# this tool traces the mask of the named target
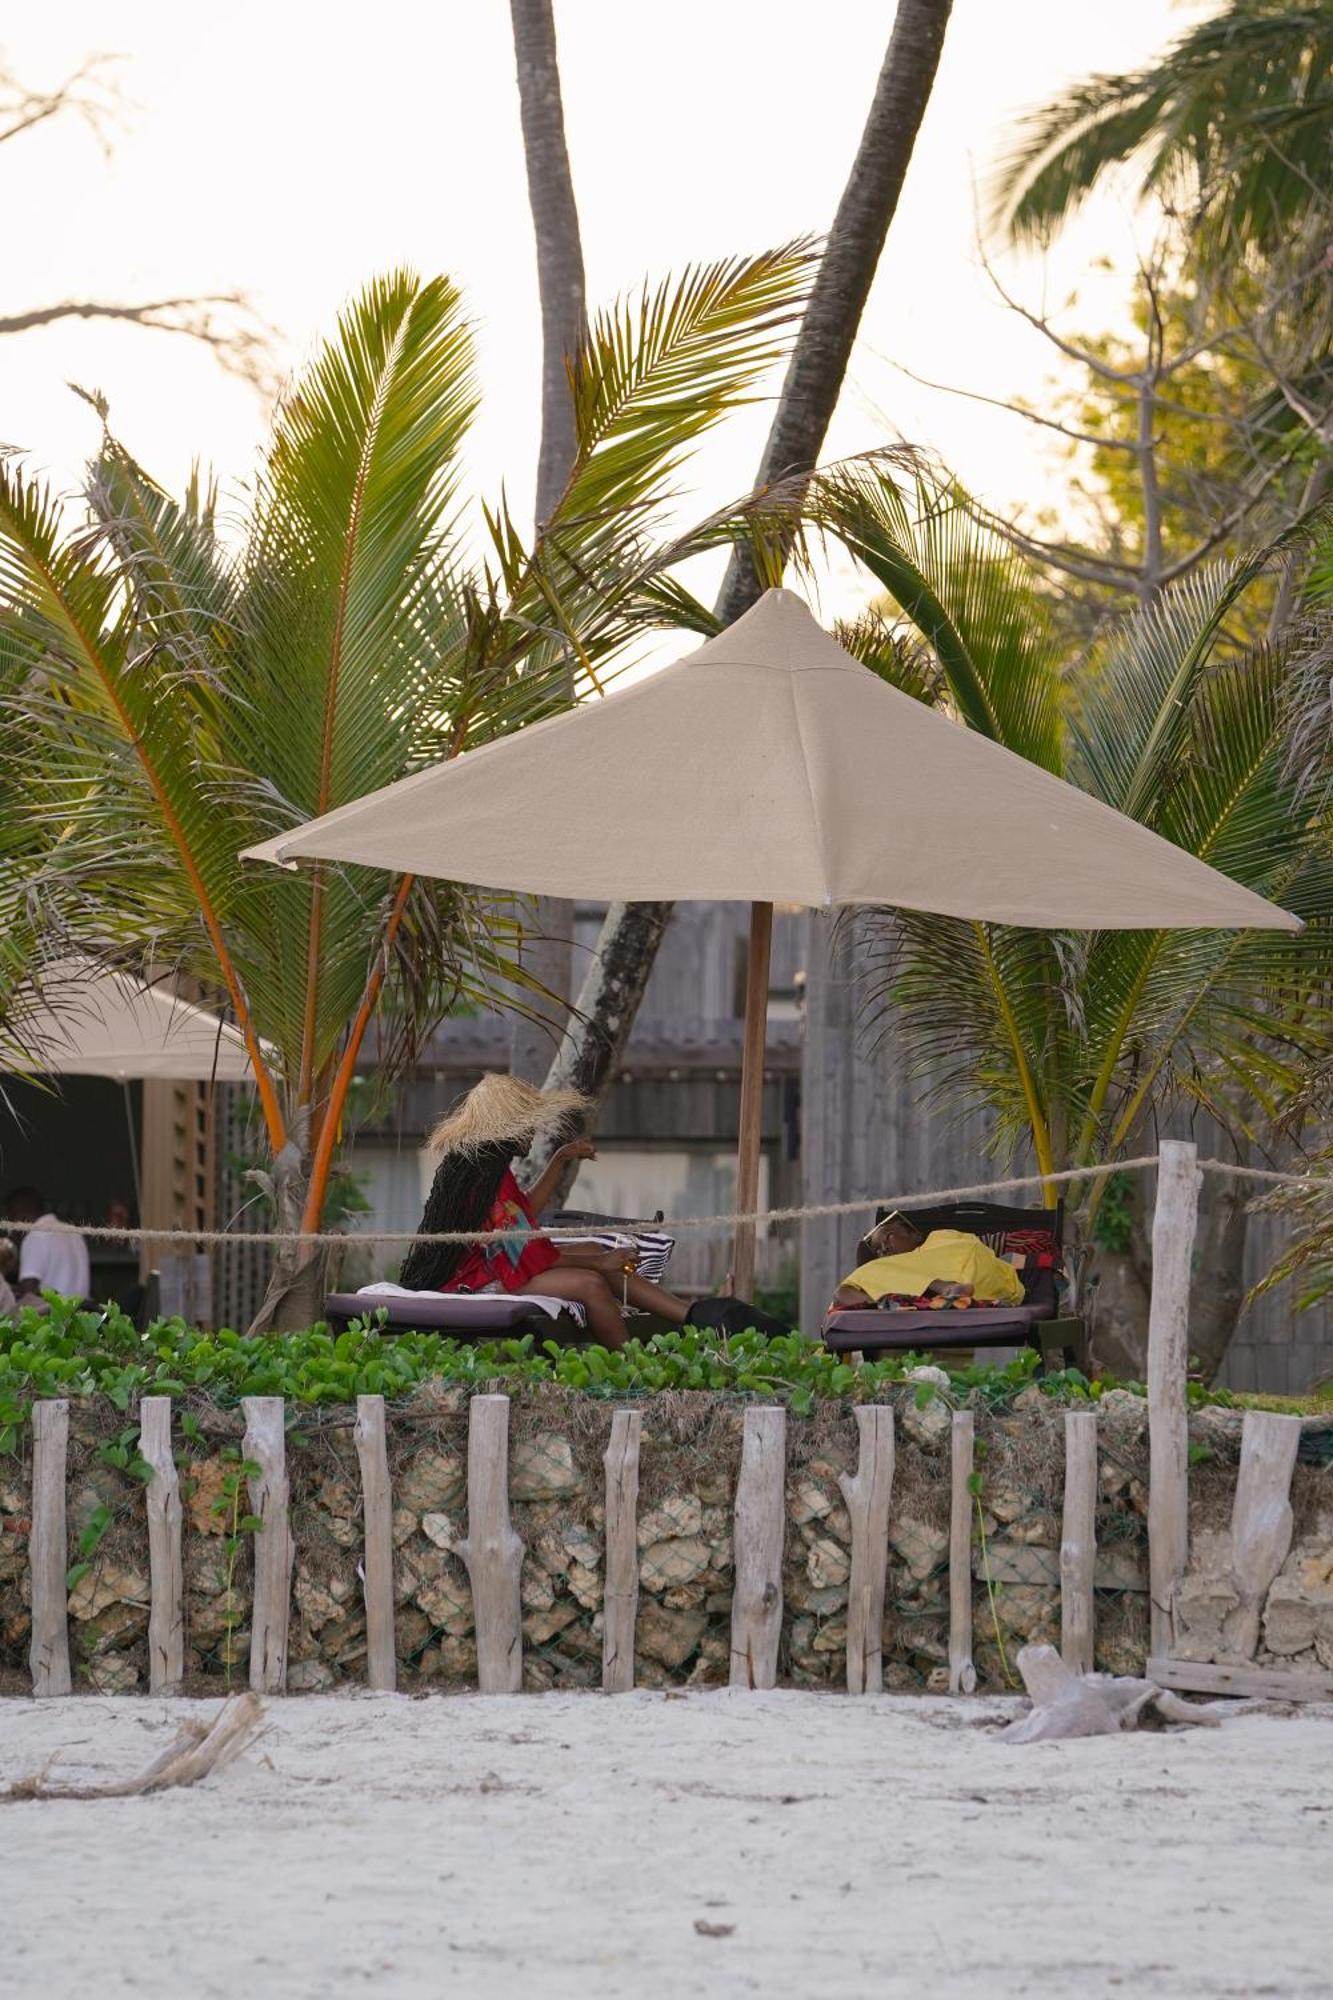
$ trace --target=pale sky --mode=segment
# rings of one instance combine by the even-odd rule
[[[24,0],[7,10],[5,56],[26,81],[48,86],[91,51],[115,52],[130,114],[109,163],[79,123],[55,124],[0,150],[6,311],[69,296],[133,297],[242,287],[282,333],[284,366],[297,361],[363,280],[401,260],[459,281],[475,313],[485,405],[470,454],[474,487],[528,507],[537,447],[539,334],[535,274],[505,0],[243,1],[208,10],[171,0]],[[662,9],[612,0],[556,0],[567,124],[593,301],[696,260],[756,249],[828,226],[852,157],[893,14],[888,0],[682,0]],[[1180,30],[1191,9],[1149,0],[956,0],[939,77],[827,449],[830,456],[881,443],[893,428],[934,451],[991,502],[1048,501],[1054,491],[1052,446],[1012,417],[916,387],[891,362],[990,396],[1040,398],[1055,361],[1045,342],[995,302],[974,249],[974,191],[1011,116],[1088,71],[1136,65]],[[94,323],[73,322],[0,341],[0,440],[21,446],[67,488],[96,439],[95,419],[65,386],[72,380],[107,393],[119,433],[157,478],[176,488],[198,455],[233,487],[249,473],[266,418],[258,399],[190,341]],[[1118,197],[1100,200],[1047,267],[1001,259],[1006,281],[1030,302],[1079,300],[1065,324],[1095,329],[1120,320],[1125,283],[1088,267],[1107,254],[1125,266],[1137,224]],[[743,492],[752,479],[769,412],[746,411],[708,446],[694,476],[699,513]]]

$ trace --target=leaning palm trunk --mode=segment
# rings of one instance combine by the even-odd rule
[[[814,469],[839,397],[856,335],[935,79],[953,0],[901,0],[856,158],[837,211],[788,369],[759,471],[759,488]],[[577,1080],[577,1087],[599,1101],[605,1096],[630,1033],[670,914],[670,905],[621,905],[609,910],[573,1016],[549,1075],[553,1084]],[[760,577],[752,557],[737,550],[729,566],[716,607],[719,629],[742,615],[776,576]],[[533,1152],[530,1166],[538,1171],[546,1156]],[[572,1164],[561,1192],[565,1193],[576,1169]]]
[[[303,1330],[319,1320],[327,1287],[325,1282],[327,1258],[323,1247],[292,1241],[278,1245],[266,1293],[250,1327],[250,1332]],[[296,1139],[291,1137],[273,1160],[271,1175],[275,1228],[295,1239],[308,1224],[305,1220],[310,1187],[309,1163]]]
[[[539,535],[559,504],[576,462],[578,445],[569,370],[586,334],[585,274],[579,223],[565,136],[552,0],[511,0],[511,17],[522,122],[527,183],[535,237],[542,320],[542,427],[536,490],[536,520]],[[523,945],[525,967],[552,999],[533,999],[530,1010],[514,1013],[509,1066],[513,1074],[537,1082],[548,1068],[558,1019],[570,994],[574,905],[569,899],[537,898],[534,907],[534,930]]]

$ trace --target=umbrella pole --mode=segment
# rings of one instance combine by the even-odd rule
[[[131,1161],[136,1218],[142,1221],[142,1185],[138,1138],[136,1130],[131,1087],[129,1079],[122,1079],[123,1095]]]
[[[742,1213],[755,1210],[758,1204],[773,904],[755,901],[751,907],[742,1057],[736,1186],[736,1209]],[[735,1233],[732,1272],[734,1293],[747,1300],[752,1296],[755,1272],[756,1231],[754,1223],[738,1222]]]

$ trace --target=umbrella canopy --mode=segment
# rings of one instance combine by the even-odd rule
[[[41,986],[20,993],[15,1002],[15,1031],[29,1059],[12,1073],[46,1073],[105,1077],[123,1081],[142,1079],[248,1081],[253,1072],[239,1031],[202,1009],[161,988],[145,986],[128,975],[67,961],[45,973]]]
[[[958,917],[1053,928],[1298,927],[1300,922],[1112,808],[881,681],[837,645],[794,593],[772,589],[733,626],[674,665],[618,692],[414,775],[248,851],[252,858],[287,863],[318,856],[544,895],[625,900],[742,900],[814,905],[891,904]]]
[[[303,858],[332,859],[537,894],[624,900],[742,900],[752,905],[738,1151],[737,1210],[756,1206],[772,904],[890,904],[967,919],[1064,929],[1300,928],[1299,920],[1082,791],[886,684],[840,648],[793,593],[773,589],[727,630],[672,666],[617,692],[421,772],[247,851],[248,857],[294,866]],[[747,1293],[753,1270],[753,1229],[737,1225],[735,1288]]]

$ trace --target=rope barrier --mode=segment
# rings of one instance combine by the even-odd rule
[[[738,1223],[764,1224],[872,1213],[879,1208],[931,1204],[1033,1188],[1091,1181],[1157,1166],[1157,1154],[1099,1164],[938,1189],[866,1197],[844,1202],[680,1218],[664,1221],[657,1218],[626,1219],[619,1227],[676,1233],[730,1230]],[[442,1232],[332,1231],[320,1232],[207,1230],[62,1224],[89,1239],[126,1244],[184,1242],[197,1246],[276,1245],[296,1243],[306,1247],[397,1244],[460,1245],[514,1241],[514,1230]],[[1333,1190],[1333,1174],[1297,1174],[1255,1168],[1217,1159],[1198,1160],[1199,1170],[1274,1184]],[[554,1242],[587,1240],[589,1226],[541,1229],[540,1235]],[[0,1218],[0,1234],[23,1233],[32,1227],[31,1221]]]

